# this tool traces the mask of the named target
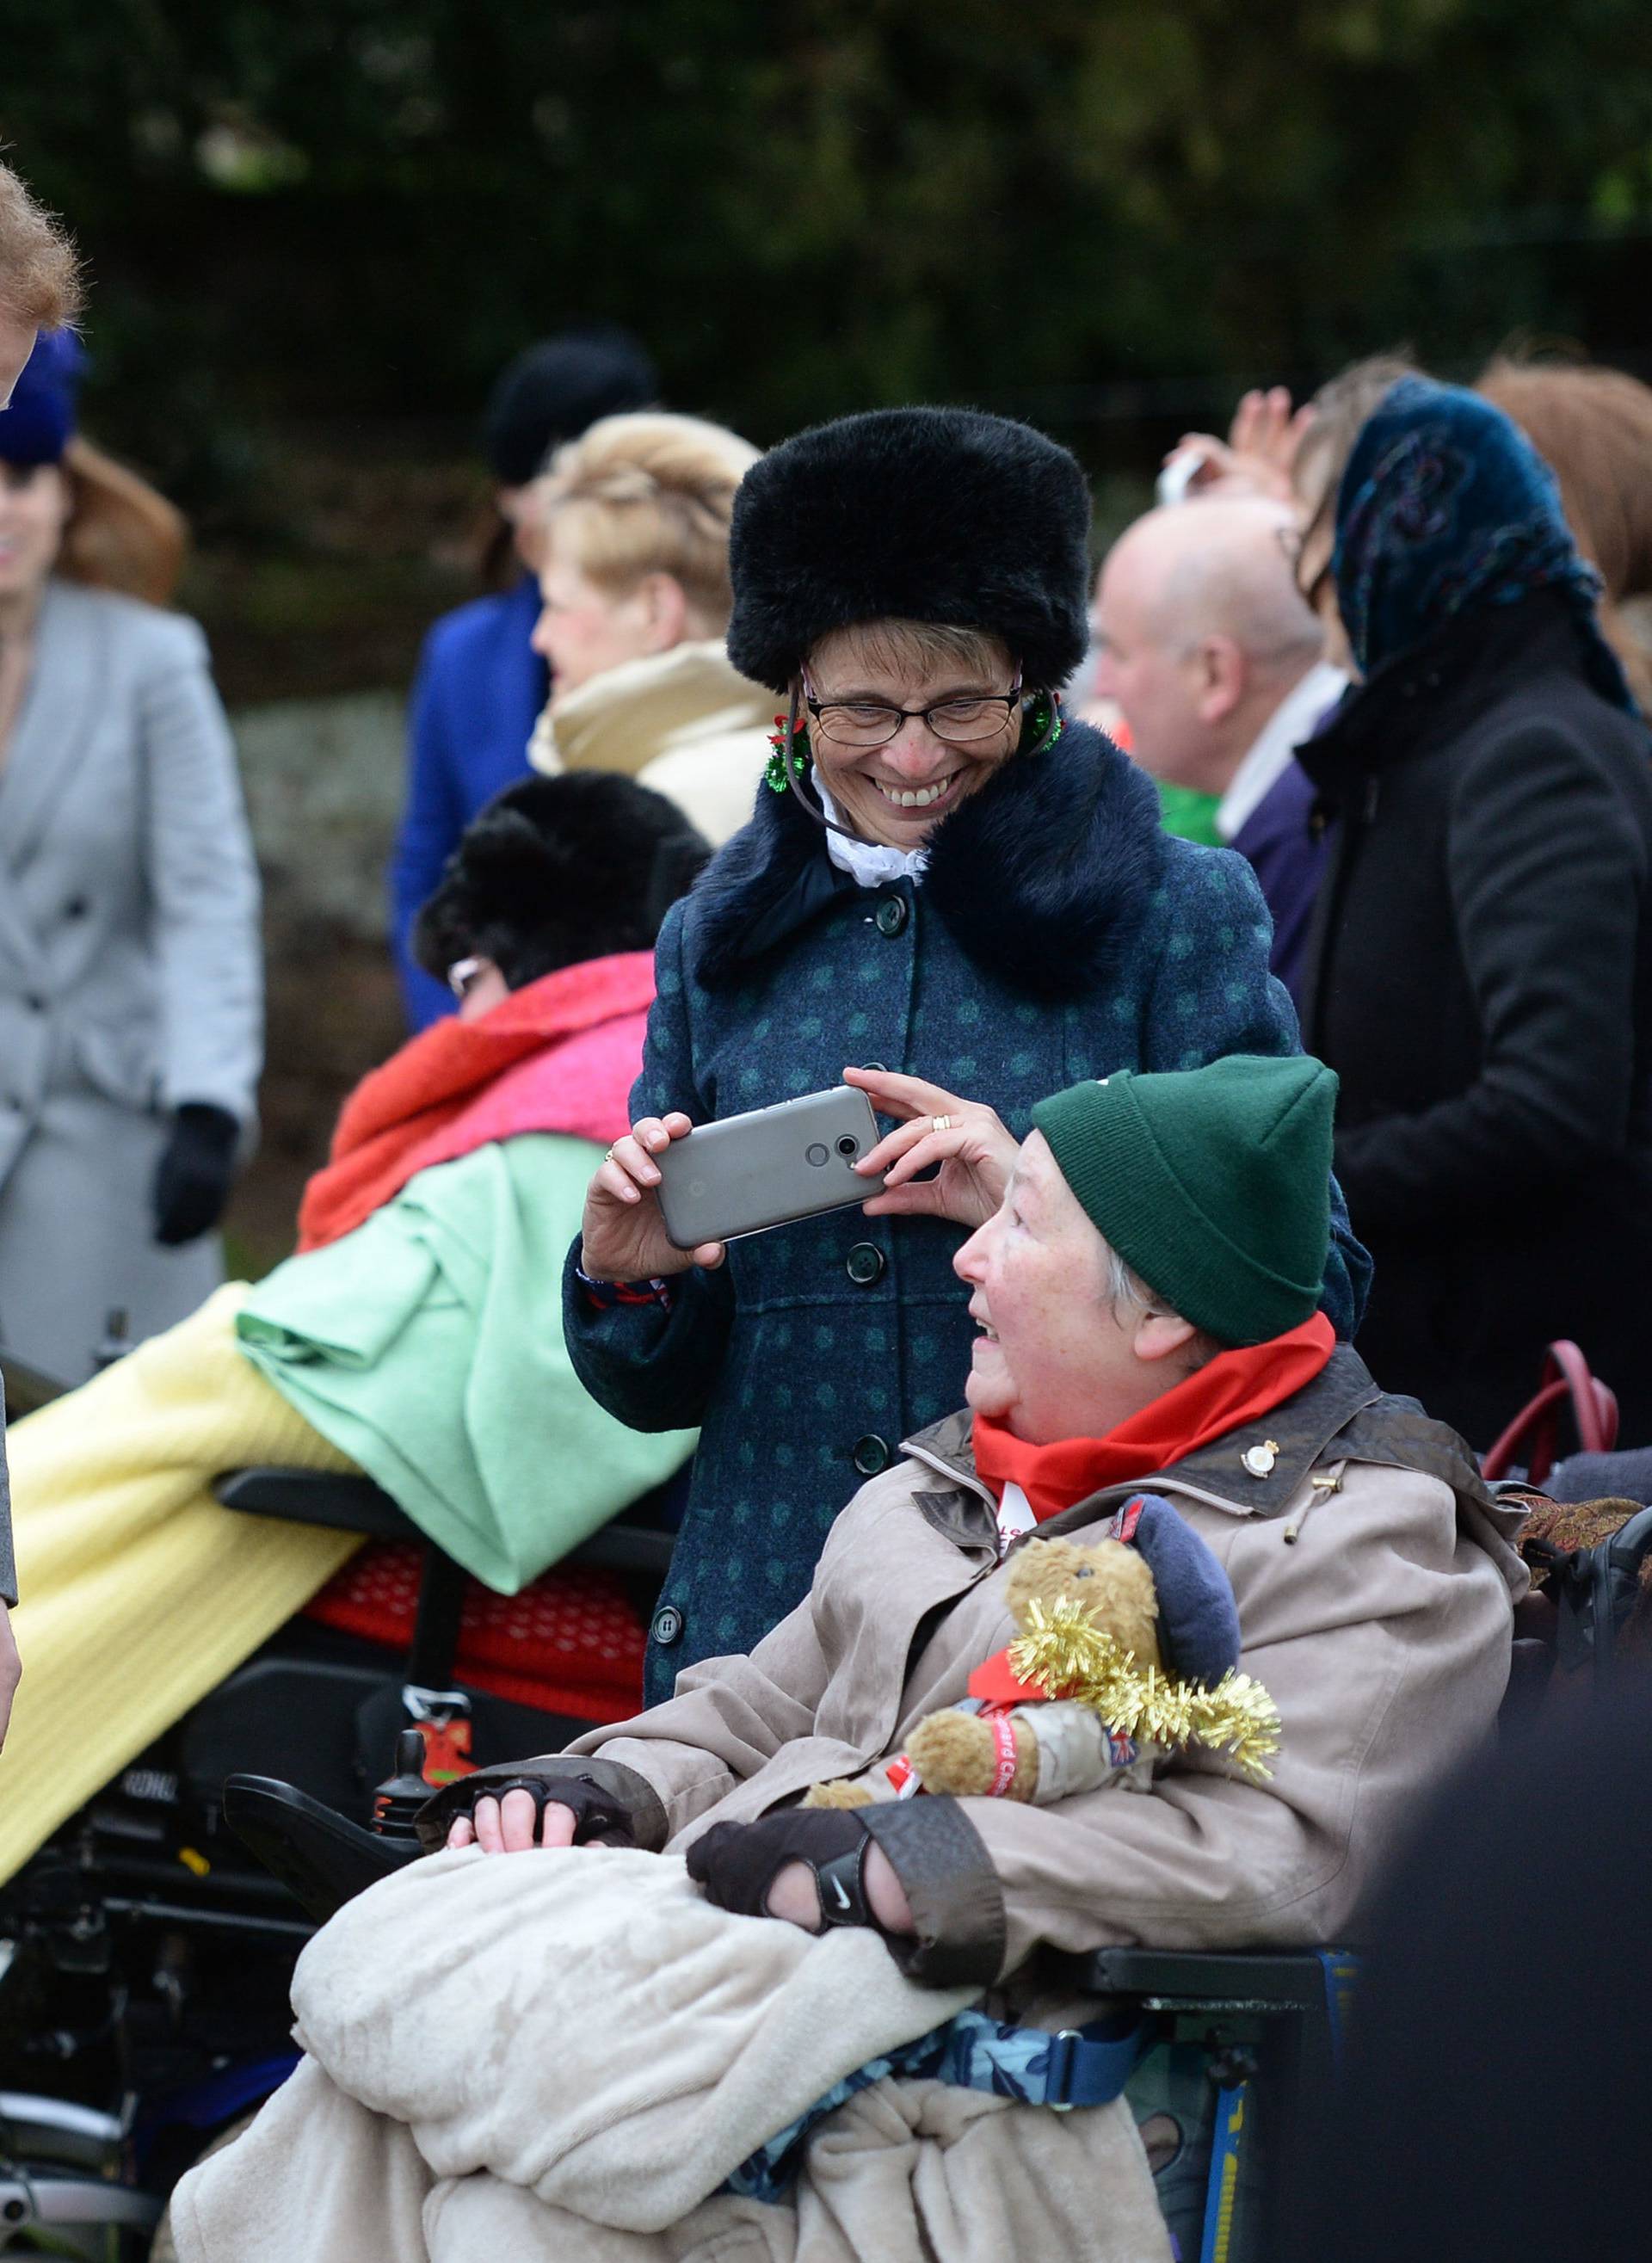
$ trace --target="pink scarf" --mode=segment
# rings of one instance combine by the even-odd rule
[[[608,1145],[629,1128],[629,1092],[640,1069],[647,1011],[654,993],[652,952],[612,955],[556,971],[520,989],[475,1021],[443,1020],[417,1035],[356,1087],[341,1112],[328,1164],[306,1186],[299,1218],[300,1252],[322,1247],[352,1231],[422,1170],[494,1141],[531,1132],[566,1134]]]

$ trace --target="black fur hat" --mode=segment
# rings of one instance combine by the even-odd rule
[[[711,855],[709,845],[671,800],[622,775],[591,771],[528,779],[501,792],[473,818],[445,866],[442,879],[418,915],[412,935],[412,952],[421,965],[441,979],[457,961],[473,956],[494,961],[512,991],[556,969],[590,958],[652,947],[667,909],[690,886]]]
[[[731,543],[733,610],[727,634],[728,655],[739,672],[783,694],[814,642],[830,632],[870,619],[897,618],[990,631],[1002,638],[1020,660],[1028,689],[1057,689],[1074,671],[1086,653],[1091,500],[1082,471],[1071,453],[1026,424],[977,411],[950,408],[906,408],[862,413],[808,430],[764,455],[746,475],[734,501]]]

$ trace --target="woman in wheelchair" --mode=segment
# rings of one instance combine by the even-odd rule
[[[1326,1250],[1334,1077],[1311,1059],[1231,1057],[1191,1072],[1116,1075],[1043,1100],[1001,1200],[956,1256],[977,1329],[963,1411],[917,1436],[837,1519],[806,1600],[750,1653],[690,1666],[668,1702],[553,1755],[444,1787],[419,1818],[428,1862],[393,1867],[306,1951],[294,1997],[310,2056],[243,2139],[186,2180],[173,2211],[183,2263],[357,2253],[365,2220],[410,2227],[397,2254],[606,2257],[1066,2255],[1153,2263],[1170,2251],[1139,2209],[1147,2168],[1114,2076],[1078,2079],[1106,2049],[1097,1999],[1048,1952],[1316,1945],[1337,1941],[1420,1795],[1479,1746],[1508,1678],[1512,1607],[1528,1584],[1500,1508],[1456,1435],[1381,1389],[1317,1309]],[[1138,1539],[1166,1522],[1209,1551],[1230,1582],[1244,1665],[1278,1707],[1277,1751],[1260,1770],[1173,1740],[1136,1794],[1096,1780],[1049,1799],[910,1791],[907,1744],[920,1719],[961,1702],[1014,1634],[1005,1587],[1028,1551],[1050,1540]],[[819,2093],[823,2132],[734,2079],[716,2093],[755,2151],[727,2184],[714,2147],[678,2221],[652,2166],[627,2183],[635,2050],[672,2071],[747,2047],[731,1981],[677,1963],[643,1919],[659,1902],[660,1926],[728,1924],[727,1956],[774,1972],[764,2033],[813,2049],[793,1991],[810,1957],[841,1956],[840,2028],[896,1977],[919,1986],[891,2049]],[[598,1972],[617,2004],[654,1955],[658,2016],[641,2039],[620,2018],[587,2046],[576,2028]],[[649,2162],[680,2158],[702,2125],[660,2072]],[[600,2126],[607,2178],[567,2166]],[[794,2217],[759,2240],[753,2197]],[[784,2123],[790,2183],[763,2182],[779,2138]],[[1157,1561],[1162,1624],[1179,1609]],[[877,2237],[854,2226],[877,2193]],[[1005,2060],[1042,2032],[1042,2058]]]
[[[558,1283],[595,1156],[624,1129],[653,986],[652,945],[662,915],[710,852],[671,802],[617,774],[528,780],[501,795],[467,829],[415,931],[422,962],[460,994],[459,1016],[421,1033],[362,1082],[343,1107],[328,1162],[306,1189],[297,1254],[256,1286],[227,1284],[186,1320],[16,1425],[8,1436],[23,1599],[16,1616],[27,1665],[8,1743],[6,1797],[0,1805],[0,1877],[8,1876],[59,1824],[307,1602],[360,1544],[357,1535],[229,1513],[209,1490],[217,1474],[257,1462],[370,1475],[441,1548],[492,1588],[511,1594],[682,1464],[693,1434],[633,1432],[595,1406],[574,1376],[563,1348]]]

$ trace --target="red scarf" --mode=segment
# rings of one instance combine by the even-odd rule
[[[1175,1387],[1100,1438],[1073,1438],[1040,1446],[1021,1442],[997,1422],[977,1414],[973,1421],[976,1472],[1000,1500],[1006,1483],[1018,1484],[1041,1523],[1109,1485],[1127,1483],[1176,1464],[1212,1440],[1269,1412],[1320,1374],[1335,1348],[1335,1330],[1323,1313],[1316,1312],[1305,1324],[1265,1342],[1222,1352]]]
[[[1263,1343],[1226,1351],[1100,1439],[1072,1439],[1040,1446],[1020,1441],[997,1423],[977,1414],[972,1428],[977,1472],[999,1500],[1007,1482],[1018,1484],[1040,1523],[1107,1486],[1131,1481],[1172,1466],[1206,1443],[1281,1405],[1321,1372],[1335,1349],[1335,1330],[1324,1314],[1317,1312],[1305,1324]],[[1041,1684],[1022,1682],[1014,1674],[1005,1649],[973,1670],[967,1686],[970,1696],[1005,1708],[1046,1695]]]
[[[357,1086],[341,1111],[328,1163],[307,1185],[299,1218],[300,1251],[323,1247],[354,1230],[421,1171],[501,1139],[532,1132],[563,1133],[609,1145],[629,1127],[629,1091],[639,1071],[646,1013],[654,994],[653,954],[640,951],[612,955],[556,971],[517,990],[474,1022],[447,1018],[419,1033]]]

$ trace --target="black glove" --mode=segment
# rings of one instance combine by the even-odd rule
[[[885,1933],[871,1912],[864,1890],[863,1866],[873,1840],[855,1811],[801,1809],[780,1811],[747,1825],[727,1822],[715,1826],[689,1847],[686,1868],[713,1904],[738,1914],[768,1915],[768,1896],[777,1873],[790,1862],[803,1861],[815,1877],[824,1926],[855,1925]]]
[[[216,1225],[222,1215],[232,1187],[240,1128],[235,1117],[213,1104],[185,1102],[177,1110],[171,1135],[157,1167],[153,1192],[155,1241],[163,1246],[176,1246],[193,1240]]]
[[[443,1823],[445,1830],[459,1814],[473,1817],[477,1802],[486,1797],[501,1800],[509,1791],[526,1791],[535,1801],[534,1837],[538,1838],[546,1806],[561,1804],[575,1815],[574,1846],[595,1842],[619,1847],[635,1844],[632,1820],[622,1804],[588,1775],[525,1775],[474,1779],[456,1801],[451,1789],[443,1804]]]

